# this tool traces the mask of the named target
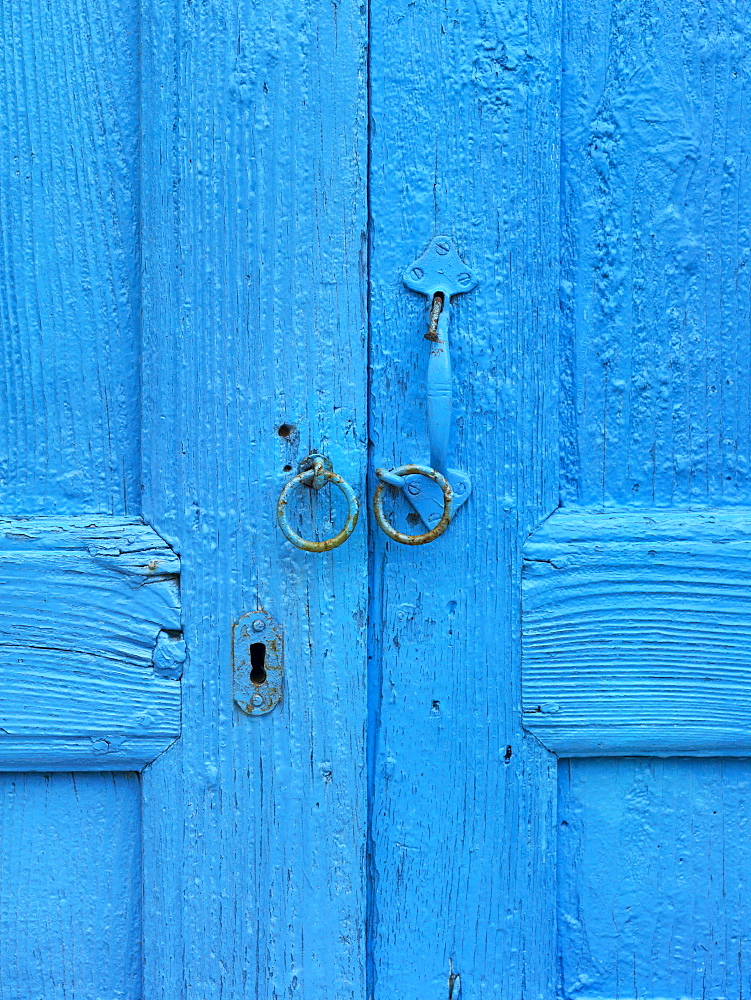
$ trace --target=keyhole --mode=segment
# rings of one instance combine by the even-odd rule
[[[266,644],[261,642],[250,643],[250,656],[251,668],[250,679],[254,684],[259,685],[265,682],[267,675],[265,667]]]

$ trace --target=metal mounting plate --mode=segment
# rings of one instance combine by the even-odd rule
[[[479,279],[475,272],[462,261],[449,236],[436,236],[431,241],[426,251],[411,264],[403,276],[404,283],[412,290],[431,297],[438,292],[451,296],[471,291],[477,284]]]
[[[258,716],[267,714],[281,702],[283,694],[283,635],[281,627],[266,611],[260,610],[243,615],[233,627],[233,689],[234,699],[240,709],[248,715]]]
[[[403,477],[406,482],[402,492],[428,529],[432,529],[441,519],[444,503],[442,490],[438,484],[424,476],[416,475],[408,475]],[[454,495],[452,505],[452,518],[458,509],[468,498],[471,492],[471,481],[465,473],[454,469],[448,469],[446,475]]]

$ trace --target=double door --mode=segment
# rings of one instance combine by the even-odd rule
[[[748,993],[749,602],[749,338],[747,166],[748,11],[726,0],[696,7],[628,0],[504,3],[151,0],[2,2],[0,79],[3,375],[1,581],[3,689],[1,715],[0,995],[11,1000],[290,998],[321,1000],[724,998]],[[377,469],[427,463],[428,300],[403,285],[404,271],[436,235],[448,234],[480,283],[450,304],[454,403],[449,464],[469,476],[472,492],[439,539],[416,547],[387,539],[370,513]],[[310,453],[323,453],[360,499],[361,519],[347,542],[329,553],[306,553],[284,539],[274,514],[280,491]],[[283,699],[271,712],[247,713],[236,701],[241,624],[281,671]],[[309,538],[334,534],[347,515],[337,491],[297,491],[288,517]],[[424,530],[407,498],[389,487],[388,516],[406,533]],[[251,631],[257,619],[283,638],[273,647]]]

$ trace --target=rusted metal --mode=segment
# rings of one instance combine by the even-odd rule
[[[281,702],[283,695],[283,634],[280,624],[264,609],[243,615],[233,627],[233,693],[235,702],[242,711],[251,716],[265,715]]]
[[[383,482],[394,486],[400,489],[404,488],[406,484],[406,479],[398,475],[393,471],[380,468],[377,471],[378,478]]]
[[[428,331],[425,335],[425,339],[434,342],[439,342],[440,338],[438,332],[438,324],[444,303],[444,294],[441,292],[436,292],[433,296],[431,306]]]
[[[319,553],[332,550],[345,542],[353,532],[359,516],[359,503],[350,485],[339,475],[334,472],[330,460],[314,452],[300,463],[298,475],[289,480],[282,490],[277,505],[277,518],[280,529],[289,541],[302,550]],[[292,529],[287,518],[287,507],[292,494],[296,489],[304,485],[320,489],[328,483],[335,485],[343,494],[347,502],[347,517],[344,527],[334,537],[320,541],[305,539]]]
[[[450,521],[453,495],[451,486],[445,477],[430,467],[410,464],[402,466],[394,470],[376,469],[376,475],[380,480],[374,495],[373,508],[376,521],[379,526],[389,538],[406,545],[420,545],[433,541],[445,531]],[[388,521],[383,510],[383,495],[387,484],[399,488],[399,484],[394,482],[395,478],[418,474],[436,482],[442,490],[444,502],[443,513],[438,523],[428,532],[417,535],[410,535],[397,531]]]
[[[309,455],[298,463],[298,474],[312,470],[314,474],[312,478],[304,483],[308,488],[319,490],[325,486],[327,481],[324,474],[326,472],[333,472],[333,466],[331,460],[327,457],[315,452]]]

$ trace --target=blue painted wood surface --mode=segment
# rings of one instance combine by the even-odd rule
[[[136,0],[68,0],[52,5],[37,3],[3,3],[0,7],[0,177],[0,223],[3,265],[0,269],[0,321],[3,331],[0,382],[0,512],[7,514],[137,513],[140,505],[139,362],[138,296],[139,6]]]
[[[751,512],[745,507],[693,512],[636,509],[626,512],[558,511],[530,536],[524,547],[522,630],[524,722],[528,729],[558,755],[689,754],[748,756],[751,752]]]
[[[747,947],[751,860],[751,760],[623,758],[563,761],[560,766],[558,873],[558,957],[562,996],[611,1000],[616,997],[685,998],[747,996],[751,982],[751,964]]]
[[[444,998],[551,997],[554,990],[552,898],[554,759],[521,731],[518,628],[521,543],[526,533],[558,503],[556,410],[557,266],[559,199],[559,5],[554,2],[464,4],[454,7],[425,0],[384,0],[371,4],[371,435],[376,466],[428,460],[425,379],[428,357],[426,300],[401,285],[403,270],[437,233],[449,233],[481,280],[477,290],[457,298],[451,322],[455,420],[451,443],[456,466],[470,474],[474,492],[444,536],[417,549],[390,542],[376,528],[372,536],[371,671],[371,825],[370,976],[375,998]],[[404,500],[394,503],[394,525],[415,534]]]
[[[629,752],[665,756],[691,750],[719,755],[706,760],[638,758],[563,760],[560,765],[558,844],[558,995],[566,999],[739,997],[749,992],[745,918],[751,863],[748,854],[748,759],[721,759],[747,748],[747,703],[745,593],[750,567],[744,544],[750,494],[748,204],[749,6],[721,0],[699,5],[573,0],[565,8],[563,37],[562,178],[561,500],[565,508],[548,521],[555,544],[546,546],[547,524],[531,537],[527,552],[534,560],[545,548],[551,564],[538,563],[530,576],[529,697],[560,708],[529,723],[546,743],[563,753]],[[682,522],[688,529],[680,541],[673,529]],[[605,527],[612,516],[620,541]]]
[[[143,1000],[142,837],[140,770],[166,750],[180,731],[178,558],[138,517],[141,499],[139,274],[140,14],[138,2],[0,3],[0,513],[0,771],[0,816],[0,995],[9,1000]]]
[[[0,198],[1,258],[0,509],[12,522],[0,560],[7,728],[0,742],[3,787],[0,970],[8,997],[219,999],[409,1000],[737,998],[749,990],[743,924],[748,876],[745,760],[654,760],[652,755],[735,753],[745,750],[745,524],[749,498],[748,90],[748,9],[732,0],[685,8],[673,0],[536,0],[449,5],[417,0],[131,2],[0,3]],[[426,304],[401,286],[402,271],[437,231],[451,233],[482,283],[457,304],[452,322],[455,416],[450,446],[475,489],[444,537],[416,551],[390,543],[364,519],[343,548],[316,558],[292,548],[275,529],[274,507],[280,488],[311,449],[325,452],[367,505],[374,465],[425,460]],[[267,717],[250,719],[232,704],[231,624],[262,606],[285,628],[284,703]],[[328,534],[343,514],[335,496],[305,495],[291,516],[306,533]],[[175,574],[179,552],[186,647],[180,739],[176,743],[180,660]],[[170,563],[169,578],[146,583],[130,534]],[[685,658],[665,640],[666,616],[685,622]],[[23,932],[29,912],[45,925],[44,951],[33,950]],[[17,526],[61,528],[39,549]],[[523,543],[529,534],[526,618],[521,627]],[[610,585],[638,591],[641,606],[611,600]],[[612,757],[572,762],[565,754],[609,752]],[[86,535],[91,524],[109,540],[105,552]],[[398,526],[418,530],[395,502]]]
[[[751,379],[749,239],[751,220],[748,165],[751,142],[748,115],[751,28],[747,3],[722,0],[686,5],[676,0],[639,4],[614,0],[571,0],[566,11],[563,39],[562,153],[563,157],[562,350],[565,357],[561,454],[565,503],[659,507],[751,502]]]
[[[90,774],[0,774],[0,995],[9,1000],[142,1000],[141,947],[142,922],[141,821],[140,784],[138,773]]]
[[[88,515],[75,517],[0,518],[0,769],[69,770],[74,767],[94,770],[141,769],[171,745],[180,733],[180,676],[184,647],[180,632],[179,559],[152,529],[133,519]]]

